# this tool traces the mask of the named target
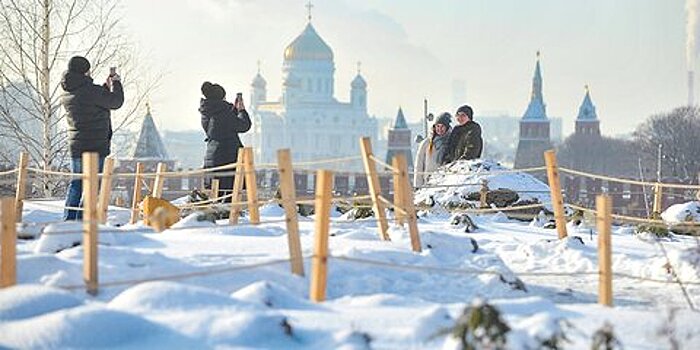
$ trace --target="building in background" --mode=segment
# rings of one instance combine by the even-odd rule
[[[305,28],[285,49],[283,54],[282,81],[282,96],[276,101],[268,101],[266,82],[259,71],[253,80],[250,106],[253,122],[252,132],[243,135],[244,144],[253,146],[257,163],[274,163],[277,159],[277,150],[285,148],[291,149],[293,161],[306,161],[360,155],[359,141],[360,137],[370,137],[373,143],[377,141],[378,125],[376,118],[370,117],[367,111],[367,84],[358,67],[357,75],[351,83],[349,102],[342,102],[336,99],[334,92],[334,55],[332,49],[319,35],[312,24],[311,15]],[[362,164],[360,159],[343,163],[321,164],[325,168],[348,170],[362,170]]]
[[[519,139],[514,162],[514,168],[524,168],[540,166],[544,164],[543,152],[552,148],[552,144],[550,136],[550,121],[547,117],[546,108],[543,97],[542,88],[543,82],[541,73],[539,53],[538,51],[536,65],[533,79],[531,97],[529,104],[523,116],[520,121],[519,130]]]
[[[391,164],[395,155],[403,154],[408,164],[408,169],[413,170],[412,145],[411,131],[406,122],[405,117],[401,108],[399,108],[393,127],[388,130],[388,139],[386,156],[385,161],[387,164]]]

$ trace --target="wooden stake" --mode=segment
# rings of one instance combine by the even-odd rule
[[[326,299],[328,247],[332,190],[333,172],[326,170],[319,170],[316,177],[315,222],[315,236],[314,255],[312,261],[312,274],[310,284],[310,300],[316,302],[322,302]]]
[[[10,287],[16,284],[16,242],[17,238],[16,227],[16,203],[14,198],[2,198],[0,202],[1,228],[0,235],[0,288]]]
[[[296,201],[296,196],[290,150],[288,149],[282,149],[277,151],[278,159],[279,179],[282,204],[285,212],[291,268],[292,273],[300,276],[304,276],[304,271],[298,221]]]
[[[420,238],[417,223],[417,219],[414,202],[413,201],[413,192],[411,183],[409,179],[408,166],[407,160],[403,154],[399,154],[394,159],[396,161],[394,166],[399,170],[399,182],[402,186],[402,196],[403,200],[402,207],[406,213],[406,218],[408,222],[408,227],[411,240],[412,250],[415,252],[421,252],[422,250]]]
[[[167,172],[167,163],[158,163],[157,168],[156,175],[153,186],[153,197],[162,198],[162,195],[164,183],[164,178],[163,173]]]
[[[26,192],[27,172],[29,161],[29,154],[26,152],[21,152],[18,167],[16,190],[15,202],[16,218],[16,222],[21,222],[23,214],[23,201],[25,198]]]
[[[489,189],[488,186],[488,180],[484,179],[482,179],[480,193],[480,208],[488,208],[487,197]]]
[[[244,147],[244,163],[245,179],[247,198],[250,221],[251,224],[260,224],[260,217],[258,205],[257,190],[256,175],[255,170],[253,149],[250,147]]]
[[[211,184],[210,199],[214,200],[219,197],[219,192],[220,180],[218,179],[212,179]]]
[[[394,207],[396,208],[405,209],[405,187],[402,181],[400,172],[401,166],[399,158],[397,154],[392,160],[392,166],[394,169],[393,173],[394,201]],[[397,225],[402,227],[407,218],[401,210],[394,210],[395,221]]]
[[[613,306],[612,281],[612,267],[611,246],[612,202],[610,197],[606,195],[599,195],[596,200],[597,217],[598,243],[599,275],[599,304],[607,306]]]
[[[114,159],[110,157],[105,159],[103,168],[102,177],[101,183],[99,191],[98,208],[98,219],[101,224],[105,224],[107,220],[107,217],[109,202],[111,195],[112,177],[114,165]]]
[[[567,237],[567,233],[562,194],[556,156],[554,150],[549,150],[544,153],[544,155],[547,171],[547,175],[551,193],[552,205],[554,211],[557,233],[558,231],[558,238],[561,239]]]
[[[139,204],[141,201],[142,179],[141,175],[144,171],[144,164],[140,162],[136,164],[133,195],[131,209],[131,213],[130,224],[134,224],[138,221],[139,215]]]
[[[654,191],[653,212],[659,214],[662,212],[663,208],[662,204],[663,199],[662,194],[663,190],[660,184],[658,182],[654,187]]]
[[[83,221],[83,253],[84,257],[83,268],[83,276],[88,294],[96,295],[98,290],[98,223],[97,202],[99,181],[98,178],[98,168],[99,162],[97,153],[83,153],[82,157],[83,173],[83,200],[84,204]]]
[[[363,162],[367,176],[367,180],[371,197],[372,197],[373,209],[378,220],[379,228],[379,233],[382,240],[390,240],[388,233],[388,227],[383,204],[379,198],[381,191],[379,179],[376,170],[375,162],[371,158],[372,154],[371,141],[368,137],[360,138],[360,143],[363,160]]]
[[[241,208],[239,204],[238,204],[241,200],[241,195],[243,188],[245,178],[244,175],[244,161],[245,153],[243,148],[239,148],[237,156],[237,166],[235,170],[236,172],[234,179],[229,217],[229,223],[233,225],[237,224],[240,214]]]

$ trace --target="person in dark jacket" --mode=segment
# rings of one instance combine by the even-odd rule
[[[225,100],[226,92],[220,85],[206,82],[200,87],[204,97],[200,102],[201,124],[206,136],[207,147],[204,162],[204,168],[210,168],[237,162],[238,149],[244,147],[237,133],[247,132],[251,127],[251,121],[241,97],[237,96],[234,105]],[[220,191],[218,197],[230,193],[233,187],[234,176],[217,176]],[[234,169],[222,170],[230,173]]]
[[[99,170],[101,173],[104,160],[110,153],[112,130],[110,110],[115,110],[121,107],[124,101],[124,96],[120,76],[115,72],[111,72],[103,86],[94,84],[90,74],[91,63],[85,58],[78,55],[69,59],[68,70],[63,74],[61,86],[64,91],[61,100],[68,126],[68,142],[71,159],[71,169],[73,173],[82,173],[82,152],[96,152],[99,156]],[[82,193],[82,179],[73,179],[69,183],[65,205],[64,220],[78,220],[82,218],[82,211],[67,209],[79,207]]]
[[[460,106],[455,115],[458,125],[452,129],[448,140],[447,149],[447,153],[443,160],[442,165],[453,162],[457,160],[467,160],[480,158],[482,153],[483,143],[481,135],[481,128],[479,124],[473,121],[473,110],[469,105]]]

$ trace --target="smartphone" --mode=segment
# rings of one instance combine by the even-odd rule
[[[110,71],[109,76],[114,76],[116,73],[116,67],[110,67]]]
[[[242,93],[240,92],[239,91],[236,95],[236,101],[242,100]]]

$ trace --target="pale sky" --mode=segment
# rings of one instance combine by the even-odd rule
[[[336,99],[349,101],[350,82],[356,74],[356,61],[362,61],[362,73],[368,84],[368,107],[370,115],[394,118],[400,105],[410,122],[418,120],[423,112],[423,98],[428,97],[432,112],[453,111],[459,106],[452,102],[452,80],[463,80],[466,84],[466,103],[473,106],[477,116],[495,111],[521,117],[528,104],[536,52],[542,51],[543,89],[548,115],[563,118],[565,134],[573,129],[573,122],[584,95],[584,85],[588,84],[605,134],[614,135],[628,132],[650,115],[670,110],[687,102],[685,48],[685,23],[684,0],[314,0],[312,21],[317,31],[334,51]],[[151,97],[154,117],[161,128],[168,130],[199,129],[200,85],[206,80],[223,84],[229,97],[242,90],[247,100],[250,95],[250,84],[257,70],[257,61],[261,60],[261,72],[268,83],[268,99],[277,99],[280,94],[283,50],[303,29],[307,21],[306,0],[123,0],[123,26],[152,66],[165,72],[161,86]]]

